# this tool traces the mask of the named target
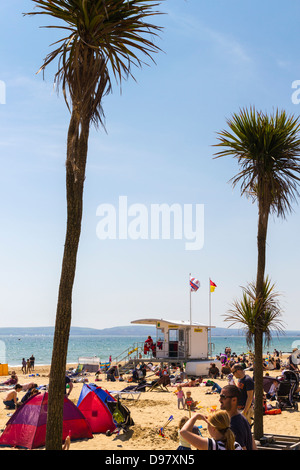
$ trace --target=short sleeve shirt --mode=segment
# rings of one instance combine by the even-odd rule
[[[240,413],[236,415],[231,417],[230,423],[230,427],[233,432],[235,435],[236,441],[240,444],[242,448],[246,448],[246,450],[253,450],[252,447],[252,438],[251,429],[249,424],[246,418]]]
[[[248,375],[246,375],[241,379],[239,379],[238,384],[239,385],[237,385],[240,390],[240,396],[238,404],[239,406],[244,407],[246,403],[247,399],[247,392],[253,390],[254,390],[254,382],[252,378]]]

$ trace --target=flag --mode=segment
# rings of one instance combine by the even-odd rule
[[[200,285],[200,281],[199,280],[195,278],[191,278],[190,280],[190,284],[191,292],[195,292],[199,289]]]
[[[214,291],[217,286],[214,282],[210,280],[210,292],[214,292]]]

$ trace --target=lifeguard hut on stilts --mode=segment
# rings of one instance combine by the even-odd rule
[[[213,361],[220,370],[221,368],[221,362],[212,358],[211,330],[214,326],[200,323],[192,321],[191,296],[192,292],[198,290],[200,285],[199,281],[194,278],[190,278],[190,321],[184,321],[170,320],[162,318],[147,318],[135,320],[131,322],[132,324],[151,325],[156,327],[156,338],[152,338],[154,346],[151,356],[152,362],[156,362],[180,365],[185,367],[187,374],[196,376],[207,375],[211,364]],[[145,360],[145,357],[139,359]],[[209,316],[211,320],[211,312]]]

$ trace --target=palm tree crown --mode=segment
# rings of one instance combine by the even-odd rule
[[[242,299],[234,301],[231,308],[225,316],[225,321],[231,322],[231,326],[236,324],[240,324],[245,328],[247,344],[252,347],[256,331],[258,326],[263,333],[266,345],[270,343],[272,336],[272,332],[282,332],[283,330],[281,318],[282,314],[278,299],[279,293],[275,291],[275,286],[267,277],[263,286],[263,293],[262,297],[258,298],[256,292],[256,288],[254,283],[249,284],[247,287],[243,287]]]
[[[237,183],[241,183],[241,193],[251,197],[255,200],[260,198],[268,208],[279,216],[285,217],[286,213],[291,211],[291,205],[299,194],[297,188],[300,178],[300,140],[299,136],[300,126],[299,118],[287,115],[285,111],[277,112],[270,116],[262,112],[258,112],[253,108],[241,110],[239,114],[233,114],[232,119],[227,121],[229,130],[218,133],[219,139],[217,146],[226,148],[215,154],[218,157],[231,155],[238,159],[240,171],[231,181],[234,187]]]
[[[152,9],[160,4],[149,0],[33,0],[39,10],[26,14],[31,15],[44,14],[63,21],[61,25],[46,27],[57,28],[66,32],[67,36],[54,43],[57,47],[51,52],[46,57],[40,71],[45,69],[49,63],[58,58],[58,70],[55,76],[56,85],[61,84],[67,106],[71,101],[73,108],[78,106],[81,117],[87,117],[95,122],[102,122],[103,110],[101,104],[102,97],[111,91],[110,69],[118,83],[132,75],[131,65],[140,66],[144,63],[139,57],[140,52],[153,61],[152,55],[160,50],[152,40],[161,28],[146,21],[150,17],[161,13]]]

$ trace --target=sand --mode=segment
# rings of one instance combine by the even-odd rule
[[[178,423],[183,416],[189,416],[189,411],[177,409],[177,396],[173,393],[176,387],[168,387],[169,392],[159,391],[141,393],[140,399],[122,400],[130,410],[135,425],[131,427],[129,432],[110,436],[95,434],[92,439],[72,442],[70,450],[176,450],[178,443]],[[278,415],[264,416],[264,433],[292,436],[300,436],[300,425],[299,412],[292,409],[285,409]],[[193,399],[198,401],[201,407],[199,411],[207,414],[214,405],[219,409],[219,394],[206,394],[212,387],[203,387],[183,388],[191,391]],[[49,366],[36,366],[34,373],[40,375],[33,377],[25,376],[18,367],[9,370],[15,370],[18,376],[20,385],[33,381],[40,385],[48,385]],[[125,382],[107,382],[104,374],[100,375],[103,381],[95,382],[95,375],[91,374],[86,377],[90,383],[95,383],[105,389],[110,390],[121,390],[129,384]],[[11,411],[4,408],[3,401],[7,392],[0,391],[0,431],[4,430]],[[82,388],[82,383],[75,383],[70,398],[76,405]],[[166,423],[170,416],[174,417],[165,429],[166,438],[160,437],[158,431]],[[225,378],[214,380],[223,387],[229,381]],[[205,423],[199,420],[198,425],[203,425],[202,434],[208,436]],[[269,371],[269,375],[275,377],[279,375],[281,371]],[[18,396],[20,400],[25,392],[20,392]],[[0,382],[4,381],[7,377],[1,377]],[[11,448],[0,448],[8,451]],[[250,376],[253,372],[248,372]]]

